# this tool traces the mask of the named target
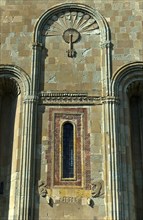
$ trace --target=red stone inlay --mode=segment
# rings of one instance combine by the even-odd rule
[[[49,128],[48,136],[49,140],[49,147],[47,152],[46,150],[46,157],[48,165],[47,179],[47,183],[48,187],[65,186],[73,186],[78,187],[82,186],[86,189],[90,189],[90,181],[91,177],[90,170],[90,135],[87,131],[88,127],[87,114],[87,109],[83,108],[50,108],[49,111],[49,120],[48,124]],[[61,127],[64,120],[73,122],[73,123],[75,127],[75,150],[76,148],[75,155],[76,155],[75,159],[76,167],[75,179],[73,180],[62,180],[61,178],[60,171],[61,173],[60,157],[61,157],[60,153],[61,131]]]

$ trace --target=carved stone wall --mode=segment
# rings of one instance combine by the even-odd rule
[[[41,36],[43,45],[41,65],[40,64],[41,73],[40,90],[54,92],[61,91],[75,92],[75,90],[81,92],[87,91],[91,93],[96,92],[96,96],[101,94],[101,83],[100,85],[101,77],[101,69],[100,62],[101,58],[100,37],[100,29],[98,24],[94,16],[84,9],[77,8],[75,4],[69,9],[68,7],[64,7],[59,10],[46,18],[43,29],[41,31]],[[92,40],[94,37],[94,43]]]
[[[65,2],[58,0],[49,1],[45,0],[33,0],[29,1],[21,0],[0,0],[0,96],[5,99],[1,114],[0,137],[0,171],[0,205],[0,219],[19,220],[47,219],[56,220],[76,219],[87,220],[99,220],[108,219],[112,220],[127,219],[138,220],[137,211],[141,208],[135,200],[140,200],[138,195],[143,181],[133,177],[137,172],[137,168],[133,172],[133,166],[137,167],[137,163],[132,158],[132,144],[130,128],[130,119],[129,100],[133,94],[140,95],[142,91],[142,62],[143,58],[142,35],[142,24],[143,20],[142,11],[143,6],[141,0],[131,1],[124,1],[94,0],[90,1],[78,0]],[[63,181],[60,175],[61,149],[59,145],[62,136],[61,123],[67,119],[75,126],[77,134],[75,139],[77,172],[75,180]],[[16,116],[11,118],[14,127],[9,130],[10,112],[14,106],[14,100],[17,100]],[[134,188],[134,182],[139,182],[138,186]],[[8,171],[7,180],[3,175]],[[13,146],[7,151],[7,145]],[[5,180],[7,184],[7,190],[5,186]]]

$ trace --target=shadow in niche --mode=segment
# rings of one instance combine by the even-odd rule
[[[40,79],[39,92],[44,91],[45,74],[45,67],[46,59],[49,55],[49,51],[48,50],[45,46],[46,37],[44,35],[42,39],[42,43],[43,47],[42,45],[41,57],[38,57],[41,59],[40,66],[41,64],[40,69]]]
[[[110,52],[109,56],[110,60],[110,68],[111,78],[113,74],[113,70],[112,59],[112,52],[114,48],[114,44],[112,42],[112,35],[111,30],[107,22],[109,33],[109,39],[110,43],[109,48],[110,46]]]
[[[13,141],[14,139],[14,126],[16,110],[17,102],[17,97],[11,96],[11,94],[2,94],[4,95],[0,95],[0,187],[1,185],[0,194],[0,219],[8,219],[8,214],[10,202],[10,196],[11,182],[11,178],[12,172],[11,174],[12,162]]]

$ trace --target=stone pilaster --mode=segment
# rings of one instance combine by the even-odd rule
[[[34,179],[35,159],[35,143],[36,131],[35,129],[36,125],[37,105],[37,97],[33,96],[27,96],[24,101],[23,122],[24,123],[23,130],[22,140],[21,159],[21,167],[20,174],[21,172],[20,183],[20,195],[19,214],[19,218],[17,219],[24,220],[32,219],[32,210],[33,212],[32,204],[32,200],[34,196]]]
[[[103,136],[104,156],[104,162],[105,160],[104,167],[104,176],[106,188],[105,191],[105,196],[106,194],[105,200],[107,205],[106,208],[107,215],[109,219],[119,220],[118,206],[119,198],[118,190],[119,192],[119,187],[118,182],[119,184],[118,177],[119,169],[118,165],[120,158],[120,154],[117,148],[116,132],[118,132],[117,127],[118,124],[116,115],[118,110],[119,102],[119,101],[118,97],[110,96],[108,96],[103,98],[103,130],[104,136]]]

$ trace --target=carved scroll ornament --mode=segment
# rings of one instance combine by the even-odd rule
[[[39,189],[39,193],[41,195],[39,196],[46,197],[48,193],[47,192],[46,185],[44,181],[43,180],[39,180],[38,185]]]
[[[103,195],[104,193],[104,187],[103,180],[99,180],[101,181],[96,181],[91,184],[91,194],[93,198],[99,197]]]
[[[46,199],[47,203],[51,206],[53,206],[53,201],[51,197],[49,197],[47,190],[47,184],[44,184],[46,183],[42,180],[39,180],[38,185],[39,191],[39,195],[44,198]]]

